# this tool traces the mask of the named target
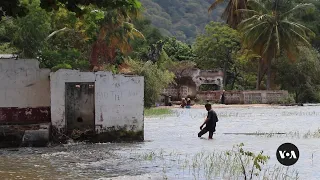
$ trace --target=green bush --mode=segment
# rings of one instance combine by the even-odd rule
[[[278,103],[281,104],[290,104],[295,103],[294,95],[293,94],[289,94],[288,97],[281,98]]]
[[[67,49],[65,50],[58,50],[60,51],[52,50],[43,50],[41,54],[38,59],[40,63],[40,67],[45,68],[52,68],[59,65],[63,64],[67,64],[71,66],[73,69],[88,70],[89,68],[89,62],[78,49]]]
[[[63,64],[59,64],[55,66],[51,69],[54,73],[55,72],[60,69],[72,69],[71,65],[64,63]]]
[[[152,107],[159,98],[164,88],[166,88],[169,84],[173,82],[174,80],[175,75],[167,70],[160,68],[158,64],[150,61],[145,62],[145,63],[140,61],[136,61],[129,59],[130,60],[126,60],[126,64],[128,64],[131,68],[133,72],[134,73],[141,76],[144,76],[144,103],[145,107]]]
[[[172,110],[167,108],[146,108],[144,112],[144,115],[148,117],[149,116],[156,116],[165,115],[172,114]]]

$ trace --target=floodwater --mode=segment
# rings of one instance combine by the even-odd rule
[[[280,106],[266,107],[253,107],[219,108],[213,109],[218,113],[219,120],[213,140],[199,139],[197,135],[199,128],[205,117],[207,111],[200,109],[176,109],[174,115],[145,119],[145,142],[139,143],[113,143],[95,144],[73,143],[47,148],[34,148],[4,149],[0,150],[0,176],[2,180],[7,179],[99,179],[183,179],[206,179],[201,176],[196,176],[194,171],[179,168],[179,162],[184,156],[185,160],[202,152],[209,153],[231,150],[237,144],[244,143],[244,149],[257,153],[262,150],[264,154],[270,156],[267,166],[280,165],[276,158],[276,150],[281,143],[291,142],[299,148],[300,157],[297,163],[289,168],[293,171],[296,170],[299,174],[299,179],[320,179],[320,136],[318,130],[320,126],[320,106],[314,105],[299,107],[284,107]],[[287,133],[287,135],[248,135],[244,133]],[[160,160],[155,159],[157,153],[161,156]],[[233,179],[217,177],[211,179]],[[203,137],[207,137],[206,133]]]

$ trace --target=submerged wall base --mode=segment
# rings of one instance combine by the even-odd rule
[[[102,143],[109,142],[128,142],[137,141],[139,142],[144,141],[144,132],[142,131],[127,130],[126,128],[118,128],[117,130],[113,129],[103,131],[98,133],[93,131],[87,130],[82,131],[76,130],[74,130],[71,134],[67,135],[65,134],[63,129],[55,129],[53,126],[51,138],[53,143],[66,143],[70,140],[76,141],[79,142]]]
[[[51,124],[33,124],[31,125],[4,125],[0,126],[0,148],[17,147],[45,147],[49,143],[50,125]]]

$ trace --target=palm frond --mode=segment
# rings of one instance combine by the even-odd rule
[[[241,29],[246,25],[250,23],[252,23],[252,22],[257,20],[257,15],[255,15],[253,16],[248,18],[241,21],[238,25],[238,29]]]
[[[263,3],[257,0],[248,0],[247,3],[247,5],[249,9],[253,9],[262,13],[263,13],[267,14],[268,12],[268,10],[264,7]]]
[[[242,13],[248,15],[252,15],[250,16],[261,14],[260,12],[259,14],[259,12],[255,10],[245,9],[237,9],[236,12],[238,13]]]
[[[283,23],[293,27],[296,29],[297,29],[301,32],[309,33],[310,36],[314,36],[315,34],[314,32],[305,26],[301,24],[294,22],[293,22],[286,20],[282,20],[284,21],[280,21],[280,23]]]
[[[258,43],[260,38],[264,35],[265,35],[265,34],[268,30],[268,28],[264,28],[263,32],[262,30],[261,32],[253,42],[251,46],[252,47],[256,46]]]
[[[298,42],[302,42],[304,45],[311,46],[310,42],[304,37],[303,36],[292,29],[289,30],[295,34],[293,35],[295,35],[301,40]]]
[[[314,7],[314,5],[310,3],[305,3],[307,4],[299,4],[290,10],[280,15],[280,18],[287,17],[288,15],[296,13],[298,10],[299,12],[303,9],[310,8]]]
[[[252,24],[252,26],[248,26],[242,29],[243,32],[244,30],[244,34],[250,34],[252,31],[257,30],[255,29],[263,25],[267,24],[267,22],[261,22],[258,24]]]

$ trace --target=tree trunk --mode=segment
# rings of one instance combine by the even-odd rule
[[[271,88],[271,58],[269,58],[267,62],[268,66],[267,64],[268,71],[267,69],[267,90],[270,90]]]
[[[234,89],[234,85],[236,80],[236,77],[234,77],[232,82],[231,89],[232,91]]]
[[[262,75],[261,71],[262,67],[261,69],[262,63],[261,65],[262,61],[262,58],[260,58],[258,64],[258,70],[257,79],[256,86],[256,90],[260,90],[260,86],[261,80],[262,79],[261,76]]]
[[[298,103],[299,98],[299,94],[297,90],[295,93],[295,103]]]
[[[226,74],[227,62],[224,62],[223,75],[223,89],[225,89],[226,85],[226,81],[227,83],[226,79],[227,75]]]

